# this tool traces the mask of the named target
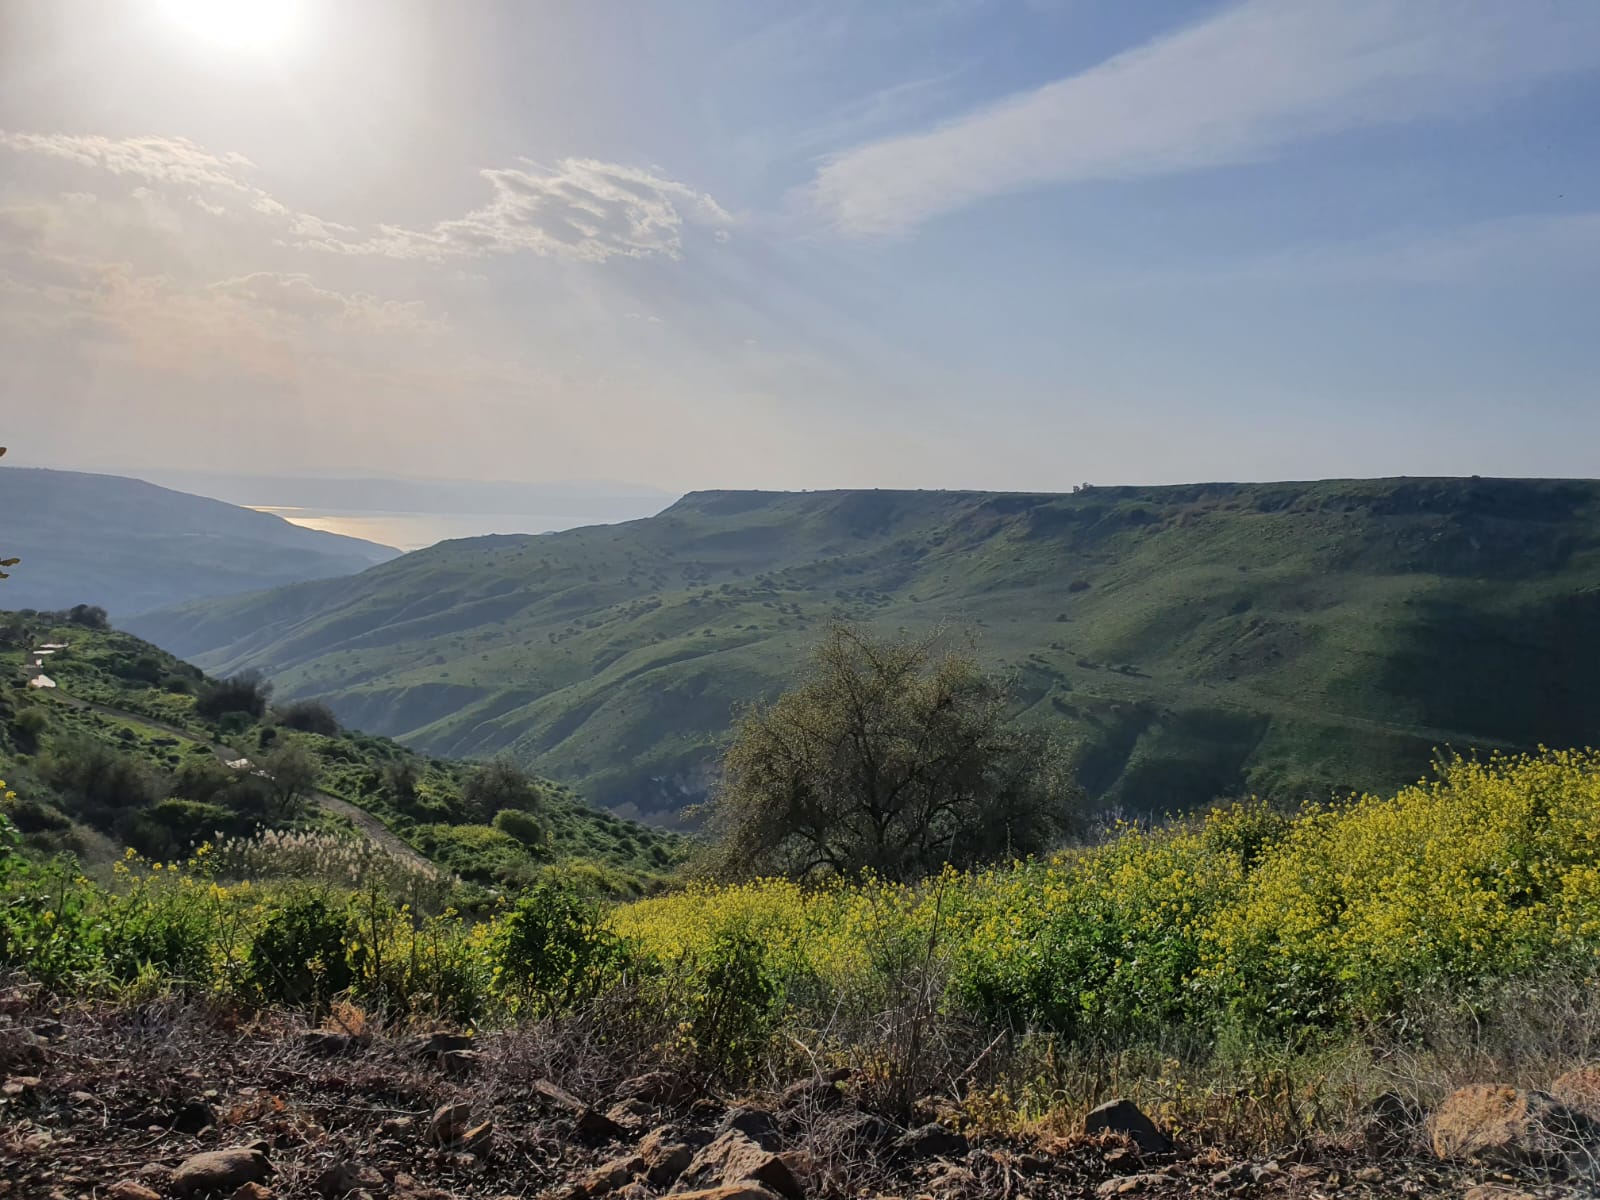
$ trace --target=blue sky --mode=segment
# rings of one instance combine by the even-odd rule
[[[621,478],[659,486],[1066,488],[1074,483],[1420,474],[1594,475],[1600,424],[1600,4],[1584,0],[1254,0],[1239,3],[933,2],[644,4],[233,0],[233,26],[195,15],[196,0],[16,0],[0,13],[0,354],[0,412],[15,461],[132,471],[196,464],[215,470],[529,479]]]

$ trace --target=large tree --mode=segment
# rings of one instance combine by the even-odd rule
[[[950,863],[960,866],[1041,851],[1064,833],[1082,809],[1083,793],[1072,780],[1061,750],[1040,731],[1019,729],[1009,720],[1010,706],[1002,683],[982,670],[971,650],[937,633],[919,638],[882,639],[862,629],[840,626],[828,630],[802,680],[772,704],[752,706],[739,720],[709,807],[715,869],[725,874],[781,873],[801,878],[870,870],[890,879],[912,879]]]

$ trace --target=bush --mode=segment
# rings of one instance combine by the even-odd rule
[[[291,895],[269,915],[251,943],[241,979],[249,997],[261,1002],[324,1008],[332,998],[349,987],[353,977],[346,950],[349,921],[347,910],[322,892],[310,891]]]
[[[509,760],[501,758],[472,769],[462,784],[462,801],[469,819],[487,822],[500,810],[511,809],[531,813],[539,812],[544,798],[533,778]]]
[[[686,1001],[685,1040],[679,1048],[686,1050],[695,1071],[729,1080],[747,1077],[769,1045],[782,1009],[783,991],[780,973],[772,966],[765,943],[747,929],[729,927],[718,930],[704,952],[689,960]]]
[[[201,717],[216,720],[232,714],[242,714],[258,720],[265,714],[273,686],[263,679],[259,672],[247,671],[210,684],[201,689],[196,699],[195,710]]]
[[[312,700],[300,700],[279,709],[277,715],[279,723],[293,730],[333,737],[340,733],[340,725],[330,707],[323,702]]]
[[[579,895],[576,891],[554,884],[543,884],[521,897],[508,915],[496,925],[490,952],[494,989],[514,1010],[541,1017],[570,1011],[578,1004],[594,997],[619,975],[627,959],[623,944],[606,926],[599,905]]]
[[[496,814],[493,821],[493,827],[514,838],[525,846],[534,847],[542,845],[546,839],[543,828],[537,819],[525,812],[513,809],[505,809]]]

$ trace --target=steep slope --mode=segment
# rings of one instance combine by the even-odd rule
[[[438,753],[473,756],[505,750],[613,808],[662,818],[704,790],[712,755],[737,704],[780,689],[826,621],[844,619],[917,629],[945,623],[975,627],[983,654],[1012,672],[1021,706],[1079,742],[1083,781],[1108,804],[1147,812],[1175,809],[1243,788],[1291,796],[1336,787],[1386,787],[1418,777],[1438,744],[1487,747],[1594,741],[1600,733],[1600,691],[1590,684],[1600,653],[1600,485],[1591,481],[1401,480],[1099,488],[1068,496],[927,492],[694,493],[653,519],[536,537],[481,538],[441,544],[355,576],[190,606],[133,621],[136,631],[218,673],[260,667],[289,695],[326,697],[345,719]]]
[[[0,469],[0,504],[7,552],[24,560],[6,583],[5,603],[12,608],[58,609],[81,603],[102,606],[115,615],[133,614],[197,598],[225,595],[357,572],[398,555],[391,547],[300,527],[271,515],[121,477],[65,471],[4,467]]]
[[[467,879],[494,884],[523,884],[551,865],[585,864],[608,887],[635,890],[651,885],[676,865],[686,849],[678,837],[598,811],[567,788],[547,780],[533,780],[542,839],[528,845],[486,824],[465,805],[463,785],[475,765],[419,757],[386,739],[348,729],[313,733],[293,728],[271,709],[258,718],[239,711],[208,720],[195,702],[213,683],[191,666],[126,633],[0,611],[0,679],[7,681],[39,674],[31,664],[43,659],[54,689],[0,688],[0,775],[22,799],[10,814],[38,849],[105,850],[104,835],[156,858],[181,859],[198,838],[248,833],[263,822],[280,825],[282,816],[252,807],[258,795],[186,773],[184,764],[247,756],[270,768],[273,752],[291,743],[313,756],[319,797],[308,822],[351,821],[369,837],[409,855],[420,853]],[[408,763],[413,781],[403,795],[391,785],[389,770]]]

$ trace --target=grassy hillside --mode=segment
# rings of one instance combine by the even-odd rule
[[[8,582],[3,602],[13,609],[60,609],[83,603],[101,606],[119,616],[198,598],[239,593],[296,582],[352,574],[395,557],[398,551],[371,542],[303,528],[271,515],[121,477],[62,471],[0,467],[0,513],[5,513],[6,551],[24,560]]]
[[[538,878],[551,866],[587,871],[609,890],[639,891],[674,868],[685,850],[679,839],[593,809],[567,788],[544,780],[532,780],[537,833],[520,839],[492,825],[466,799],[473,765],[420,756],[390,740],[347,730],[323,733],[295,729],[285,712],[270,710],[258,718],[236,711],[211,720],[197,712],[197,701],[213,684],[199,670],[125,633],[0,612],[0,676],[8,685],[34,675],[35,647],[65,644],[43,658],[55,690],[8,686],[0,691],[0,774],[22,798],[12,815],[37,850],[72,850],[89,861],[113,859],[126,845],[155,860],[177,858],[218,834],[244,838],[263,828],[348,828],[348,820],[301,802],[285,813],[262,780],[224,768],[213,747],[221,746],[267,771],[288,748],[309,753],[316,789],[373,816],[417,851],[452,872],[478,884],[520,886]]]
[[[826,622],[842,619],[916,629],[944,622],[975,627],[983,654],[1012,673],[1025,712],[1079,742],[1083,782],[1109,805],[1162,812],[1246,789],[1287,796],[1338,788],[1388,789],[1424,774],[1438,746],[1520,747],[1591,742],[1600,734],[1600,694],[1590,678],[1600,655],[1600,485],[1591,481],[1407,480],[1095,489],[1071,495],[866,491],[800,493],[696,492],[653,519],[536,537],[493,537],[444,543],[352,577],[185,606],[130,622],[135,631],[215,672],[267,670],[285,695],[326,698],[347,723],[384,732],[430,753],[480,757],[504,751],[616,810],[664,819],[703,790],[715,749],[737,703],[779,690]]]

